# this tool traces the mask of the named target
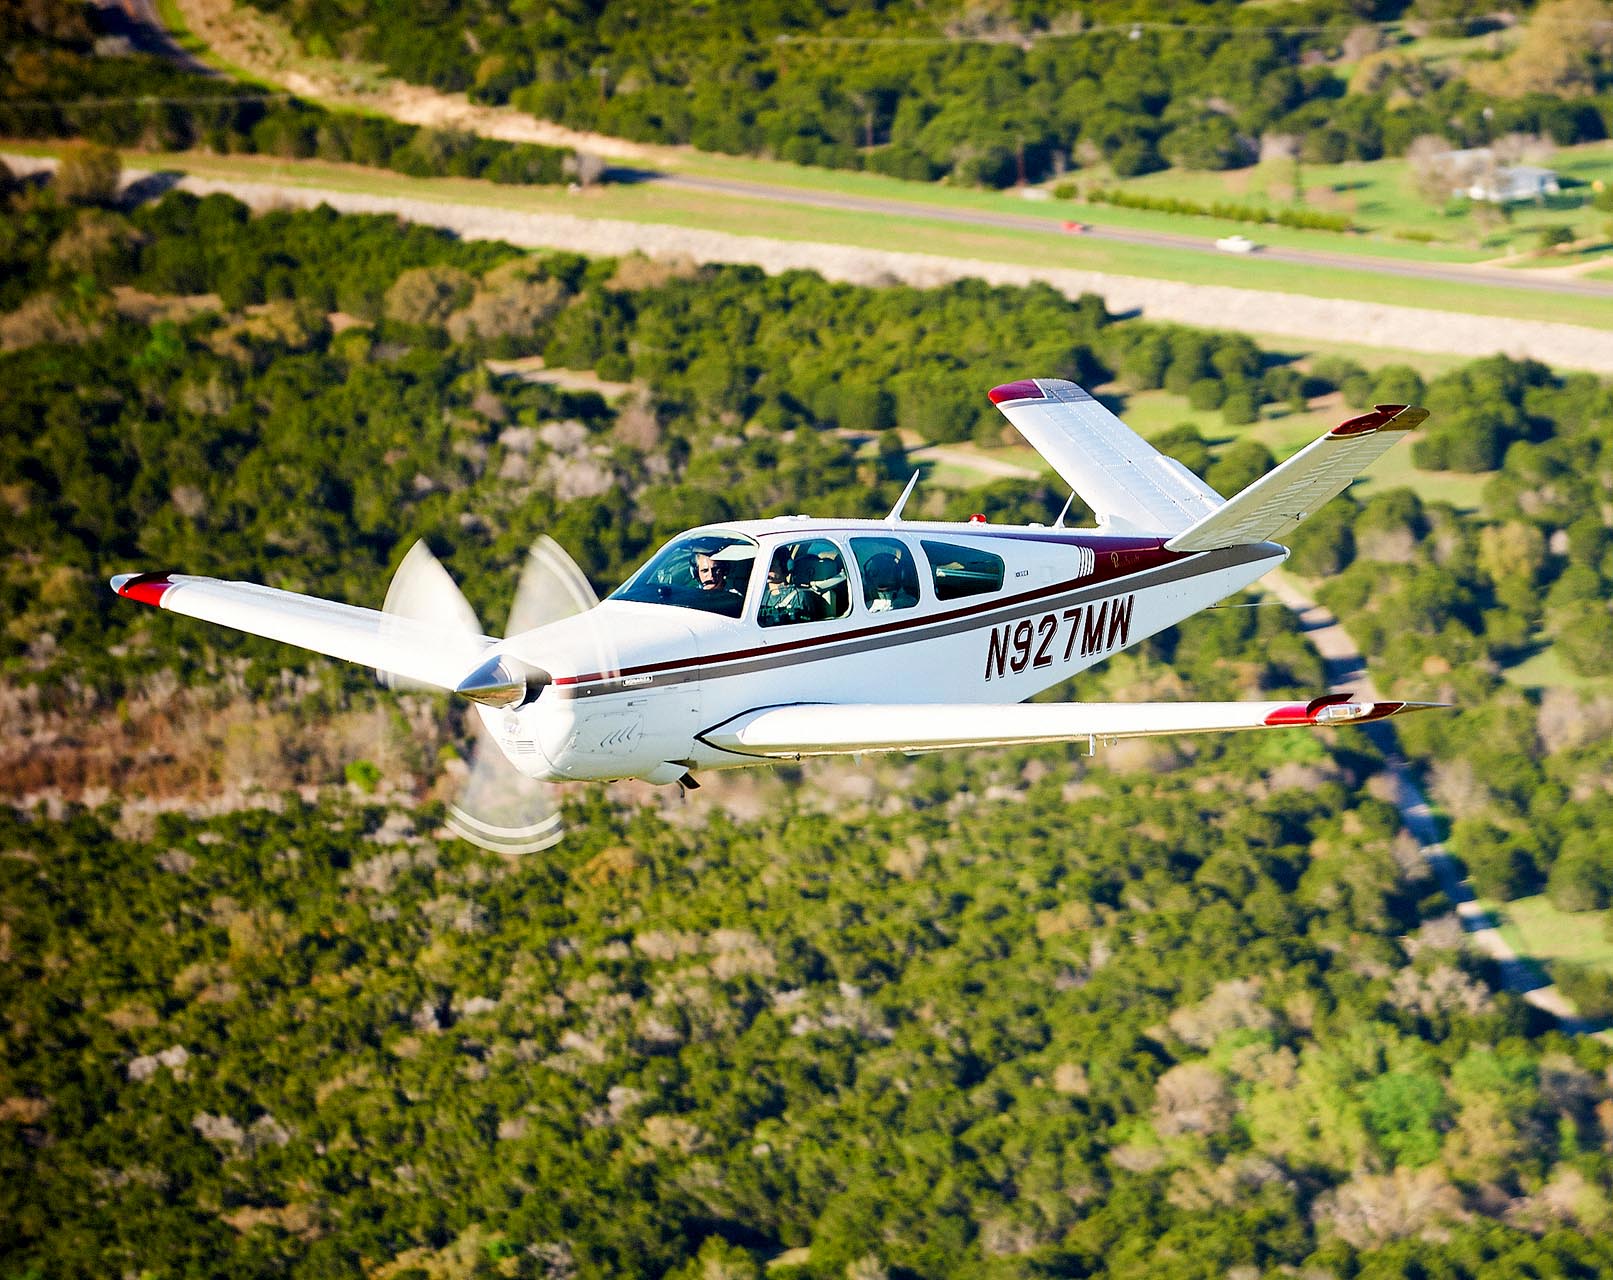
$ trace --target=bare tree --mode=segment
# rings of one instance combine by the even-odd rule
[[[1430,203],[1443,204],[1450,198],[1456,188],[1458,178],[1451,157],[1451,146],[1448,140],[1437,135],[1423,135],[1413,140],[1407,151],[1408,169],[1419,195]]]
[[[1379,27],[1369,24],[1363,24],[1352,28],[1343,39],[1341,47],[1342,56],[1347,61],[1356,62],[1369,55],[1378,51],[1382,46],[1382,35]]]

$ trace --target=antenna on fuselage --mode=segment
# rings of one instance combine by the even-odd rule
[[[906,486],[902,494],[886,519],[886,523],[892,525],[898,523],[901,517],[901,513],[914,490],[920,477],[921,471],[915,471]]]
[[[1053,527],[1057,529],[1061,529],[1065,527],[1064,522],[1074,500],[1075,494],[1072,492],[1054,523]]]

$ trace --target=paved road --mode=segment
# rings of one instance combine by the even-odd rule
[[[1061,235],[1060,220],[1049,216],[947,208],[907,201],[816,191],[738,180],[702,178],[651,170],[623,170],[634,179],[690,190],[820,208]],[[1348,253],[1271,247],[1260,250],[1261,258],[1306,266],[1351,270],[1407,280],[1486,285],[1524,291],[1586,296],[1613,300],[1613,284],[1532,274],[1527,271],[1477,265],[1419,263]],[[1203,237],[1091,225],[1082,237],[1227,257]],[[1392,296],[1384,300],[1415,304],[1415,297]]]
[[[1502,936],[1496,918],[1480,906],[1460,864],[1441,841],[1435,816],[1406,759],[1399,752],[1392,721],[1380,721],[1360,728],[1385,755],[1395,791],[1395,802],[1408,832],[1416,839],[1441,889],[1454,905],[1470,943],[1497,963],[1503,988],[1556,1018],[1563,1030],[1574,1034],[1597,1033],[1601,1025],[1582,1018],[1534,960],[1518,954]],[[1322,656],[1330,690],[1376,696],[1363,656],[1338,620],[1284,573],[1274,573],[1265,580],[1273,595],[1298,616],[1302,630]]]

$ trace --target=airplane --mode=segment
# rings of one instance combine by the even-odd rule
[[[1087,391],[1064,379],[1016,380],[989,391],[991,401],[1095,514],[1095,528],[1053,526],[903,520],[917,474],[885,519],[828,519],[799,515],[707,525],[677,535],[601,602],[573,562],[545,538],[529,557],[504,639],[485,635],[453,581],[421,542],[404,557],[380,611],[241,582],[171,573],[117,574],[110,583],[119,596],[375,668],[385,683],[450,691],[471,701],[495,750],[478,755],[449,827],[476,843],[505,852],[531,852],[560,838],[556,807],[532,789],[495,800],[499,780],[604,781],[632,778],[695,787],[697,773],[826,756],[1084,741],[1089,745],[1142,736],[1366,723],[1435,704],[1324,695],[1304,701],[1027,704],[1026,699],[1238,592],[1284,562],[1290,552],[1278,542],[1429,414],[1421,407],[1384,404],[1344,422],[1229,499],[1141,438]]]

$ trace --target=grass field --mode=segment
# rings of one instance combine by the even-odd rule
[[[1554,648],[1549,647],[1504,670],[1501,675],[1509,682],[1522,688],[1537,689],[1560,687],[1585,690],[1608,689],[1613,688],[1613,674],[1601,676],[1585,676],[1569,669]]]
[[[679,150],[668,155],[663,163],[667,171],[697,177],[761,183],[813,192],[909,202],[920,213],[925,207],[1003,213],[1045,221],[1052,228],[1073,217],[1092,226],[1199,236],[1209,241],[1238,229],[1250,231],[1249,225],[1208,217],[1190,216],[1060,200],[1029,200],[1019,191],[992,191],[912,182],[859,171],[817,169],[777,161]],[[1494,256],[1494,252],[1455,244],[1421,243],[1380,235],[1368,236],[1260,225],[1254,233],[1263,244],[1420,262],[1465,263]],[[1222,175],[1182,174],[1184,178],[1218,179]]]
[[[1609,940],[1605,926],[1609,916],[1608,911],[1564,912],[1554,907],[1543,894],[1498,904],[1485,902],[1484,906],[1499,919],[1502,936],[1518,952],[1541,961],[1549,968],[1552,961],[1567,961],[1613,972],[1613,941]]]
[[[1372,236],[1371,252],[1385,254],[1391,251],[1381,240],[1400,231],[1435,236],[1438,242],[1413,249],[1411,255],[1442,260],[1470,260],[1533,250],[1541,227],[1563,225],[1598,246],[1592,253],[1610,252],[1608,226],[1613,216],[1589,206],[1593,182],[1613,183],[1613,143],[1601,142],[1558,150],[1542,163],[1573,184],[1543,205],[1522,203],[1511,206],[1505,222],[1481,227],[1470,202],[1461,199],[1434,205],[1418,194],[1407,161],[1398,159],[1299,168],[1305,207],[1324,213],[1344,214]],[[1294,166],[1287,162],[1273,162],[1244,169],[1217,173],[1170,170],[1104,185],[1159,197],[1176,197],[1205,204],[1230,200],[1275,209],[1293,206]],[[1360,239],[1331,233],[1299,232],[1264,226],[1249,232],[1253,238],[1272,244],[1315,244],[1319,235],[1337,250]],[[1575,260],[1569,256],[1529,261],[1552,264]],[[1096,219],[1100,206],[1090,206]]]

